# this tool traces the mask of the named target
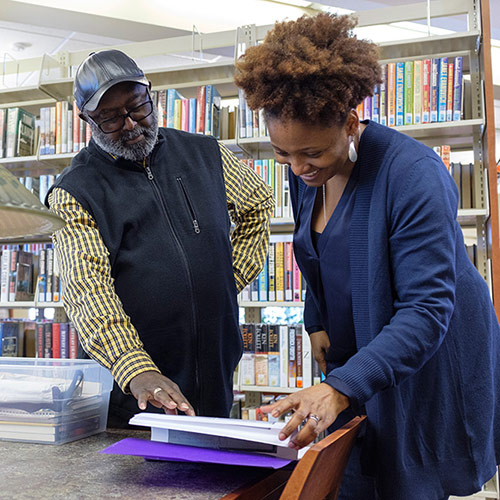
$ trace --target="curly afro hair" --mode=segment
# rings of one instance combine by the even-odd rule
[[[373,94],[374,86],[381,81],[381,73],[378,61],[378,47],[373,43],[359,39],[351,33],[357,22],[352,16],[342,16],[325,14],[312,17],[303,16],[295,21],[276,23],[274,27],[266,36],[262,44],[248,48],[245,54],[236,62],[235,83],[244,90],[248,104],[251,109],[263,108],[267,118],[278,118],[284,120],[297,120],[312,124],[324,124],[343,123],[349,111],[354,108],[366,97]]]

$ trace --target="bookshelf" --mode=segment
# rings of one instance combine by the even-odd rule
[[[464,14],[468,17],[470,30],[465,32],[379,43],[381,63],[443,57],[462,57],[464,62],[463,70],[470,83],[470,94],[467,99],[464,119],[454,122],[442,122],[401,126],[396,129],[432,147],[448,143],[454,151],[473,151],[475,174],[473,178],[474,208],[460,209],[457,217],[462,226],[474,231],[477,247],[477,267],[489,285],[497,313],[500,318],[500,234],[495,153],[494,97],[500,98],[500,86],[493,87],[491,61],[489,2],[472,0],[441,0],[434,3],[431,15],[436,18]],[[72,91],[72,72],[88,53],[81,51],[53,57],[46,56],[36,61],[29,61],[18,71],[39,69],[40,77],[38,86],[0,91],[0,107],[21,106],[34,110],[68,97]],[[238,93],[232,82],[234,70],[233,60],[228,57],[218,62],[194,61],[190,64],[145,70],[155,90],[174,88],[181,90],[185,97],[195,97],[198,85],[214,84],[223,97],[235,97]],[[39,151],[31,157],[1,159],[0,163],[18,175],[38,175],[58,172],[68,165],[75,153],[52,155],[40,155]],[[364,27],[388,23],[425,19],[427,15],[427,4],[423,2],[402,6],[359,12],[359,26]],[[120,48],[139,61],[143,57],[162,54],[188,52],[192,49],[192,36],[124,45]],[[265,158],[273,157],[268,137],[237,138],[223,141],[228,148],[242,157]],[[262,307],[303,307],[303,303],[292,301],[268,302],[240,301],[239,306],[244,308],[247,322],[260,322]],[[233,46],[241,33],[232,31],[203,35],[204,49]],[[246,30],[243,38],[247,45],[262,40],[271,26],[258,26]],[[293,220],[289,218],[275,218],[271,224],[273,234],[289,234],[293,232]],[[250,393],[286,393],[295,390],[264,386],[244,386],[237,384],[236,389]],[[480,496],[487,498],[497,498],[499,493],[498,479],[492,493],[485,490]],[[17,304],[7,303],[0,307],[24,307]],[[17,71],[7,63],[6,71]],[[59,307],[46,305],[42,307]]]

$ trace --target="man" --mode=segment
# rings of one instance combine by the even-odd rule
[[[53,236],[60,263],[66,311],[78,330],[81,343],[89,356],[111,370],[116,382],[111,398],[110,423],[120,425],[149,404],[168,413],[182,411],[189,415],[228,416],[232,401],[232,375],[241,355],[242,345],[238,325],[237,292],[256,277],[264,262],[269,238],[269,220],[273,202],[270,190],[260,178],[213,138],[158,127],[157,115],[150,93],[150,83],[134,61],[118,50],[105,50],[90,55],[78,68],[74,84],[74,97],[82,118],[91,127],[92,139],[58,178],[48,193],[46,204],[68,224]],[[229,213],[235,224],[231,237]]]

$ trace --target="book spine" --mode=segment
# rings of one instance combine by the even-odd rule
[[[387,126],[387,64],[383,64],[381,67],[381,74],[380,95],[379,102],[380,124],[386,126]]]
[[[268,272],[269,282],[268,299],[272,302],[276,301],[276,286],[275,263],[275,243],[270,242],[269,246],[268,261]]]
[[[417,59],[414,63],[414,90],[413,113],[413,119],[415,124],[420,124],[422,121],[422,81],[423,61]]]
[[[414,102],[414,65],[413,61],[406,61],[404,68],[404,125],[412,125],[414,121],[413,112]]]
[[[44,357],[47,358],[51,358],[53,357],[52,352],[53,354],[52,343],[52,323],[46,322],[48,323],[44,323]]]
[[[18,255],[18,251],[14,249],[11,252],[11,256],[9,272],[9,301],[11,302],[15,301],[16,287],[17,265]]]
[[[73,152],[78,152],[80,148],[80,124],[79,111],[75,101],[73,103],[72,112],[73,116],[72,123],[72,132],[73,136],[72,141],[72,148]]]
[[[72,323],[68,323],[68,334],[69,354],[69,358],[72,359],[77,359],[78,355],[78,347],[79,343],[78,336],[76,330],[76,329]]]
[[[439,91],[440,61],[440,58],[432,58],[431,69],[430,98],[430,122],[437,122],[438,120]]]
[[[297,302],[301,302],[301,273],[293,251],[292,249],[293,269],[293,301]]]
[[[287,240],[284,247],[285,251],[285,301],[292,301],[293,299],[293,243]]]
[[[69,357],[69,334],[68,323],[60,323],[60,357],[63,359],[68,359]]]
[[[47,249],[45,248],[40,249],[40,254],[38,258],[38,302],[45,302],[45,294],[47,287],[47,275],[45,271],[46,267],[47,253]]]
[[[454,62],[450,61],[448,64],[448,74],[447,89],[446,112],[446,121],[453,121],[453,105],[454,83]]]
[[[372,120],[376,123],[380,123],[380,83],[375,86],[373,97],[372,95],[372,114],[371,112]]]
[[[45,299],[47,302],[51,302],[53,298],[52,291],[53,279],[52,281],[53,273],[53,248],[49,246],[46,251],[46,284]]]
[[[55,358],[61,358],[61,338],[60,323],[55,322],[53,323],[52,324],[52,357]]]
[[[268,327],[268,385],[274,387],[280,387],[280,362],[279,325],[270,324]]]
[[[288,387],[288,325],[279,325],[279,341],[280,363],[280,387]]]
[[[45,354],[45,348],[44,344],[45,342],[45,338],[44,323],[42,322],[36,322],[36,357],[41,358],[45,357],[44,352]]]
[[[275,260],[276,270],[276,301],[280,302],[284,301],[284,245],[284,241],[279,241],[275,243],[275,252],[276,256]]]
[[[292,388],[296,387],[296,373],[297,369],[296,356],[296,347],[295,340],[296,342],[295,326],[290,326],[288,329],[288,357],[289,361],[288,374],[288,387]]]
[[[448,79],[448,57],[442,57],[440,61],[439,74],[439,87],[438,110],[438,122],[445,122],[446,120],[447,97],[448,93],[447,89]]]
[[[462,70],[463,61],[462,56],[458,56],[455,58],[454,77],[453,104],[453,121],[460,121],[462,114],[462,88],[463,84],[462,79],[463,79]]]
[[[396,65],[396,126],[400,126],[404,125],[404,100],[405,78],[405,63],[399,61]]]
[[[313,385],[312,376],[312,348],[309,335],[304,329],[302,336],[303,366],[303,387],[305,388],[309,387]]]
[[[430,111],[431,89],[431,59],[424,59],[422,66],[422,123],[430,123]]]
[[[303,338],[301,325],[295,325],[295,331],[296,363],[297,366],[296,371],[296,388],[304,388],[303,381]]]
[[[196,132],[196,121],[197,103],[197,99],[195,98],[190,98],[189,101],[189,111],[188,130],[191,134]]]
[[[388,126],[393,127],[396,123],[395,107],[396,91],[396,82],[395,78],[396,72],[396,67],[395,63],[388,63],[387,66],[387,114]]]
[[[9,301],[9,281],[10,271],[11,253],[10,249],[5,248],[2,252],[1,263],[1,270],[0,293],[0,301],[5,303]]]

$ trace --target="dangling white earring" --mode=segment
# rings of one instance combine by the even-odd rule
[[[353,138],[353,136],[349,136],[349,146],[348,155],[349,159],[352,163],[356,163],[358,156],[355,146]]]

